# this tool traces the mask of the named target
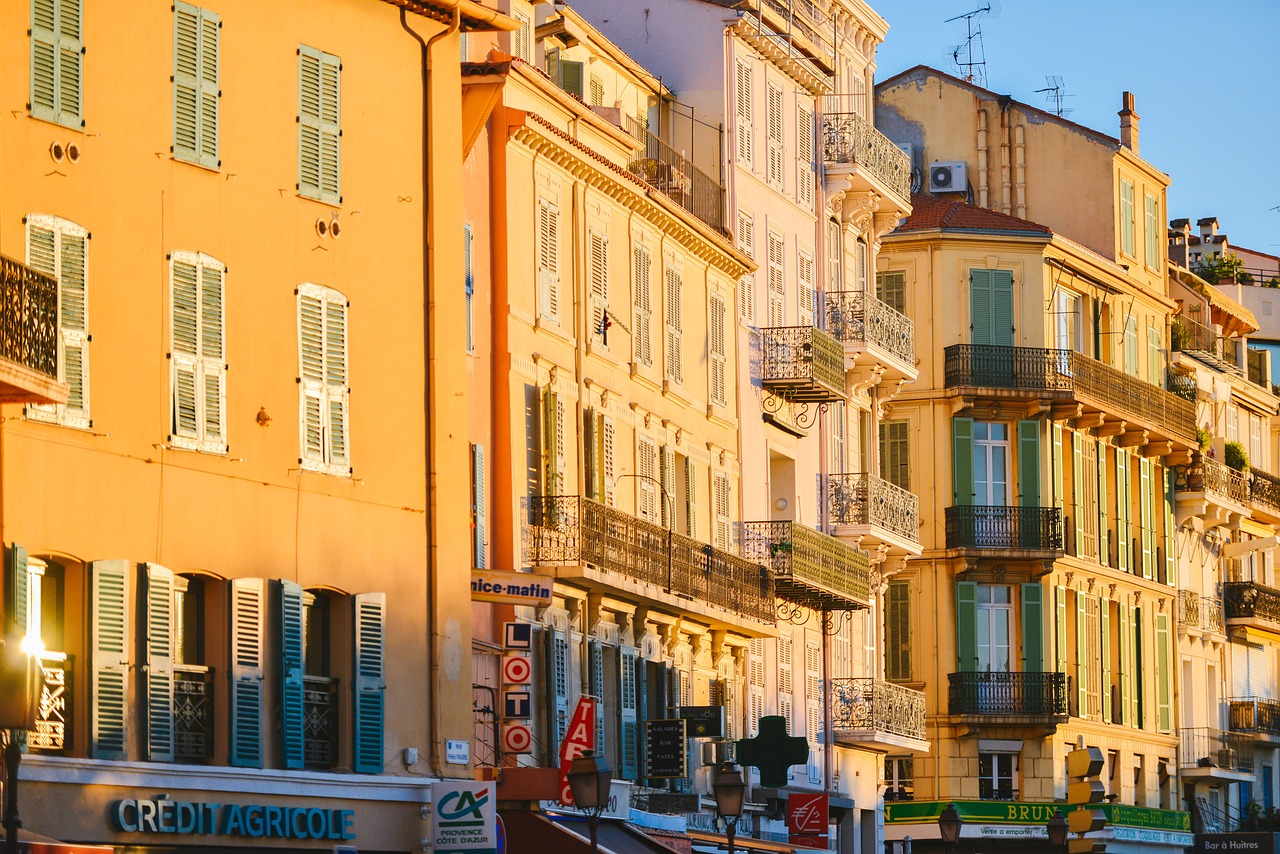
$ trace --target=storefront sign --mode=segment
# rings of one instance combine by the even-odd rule
[[[687,720],[687,732],[689,738],[724,737],[724,707],[720,705],[708,706],[682,706],[677,709],[677,716]]]
[[[354,810],[176,801],[161,798],[153,800],[117,800],[110,805],[110,816],[116,830],[127,833],[200,835],[258,838],[349,840],[357,837],[351,828],[354,818]]]
[[[490,782],[446,781],[431,784],[432,802],[434,806],[433,849],[437,854],[452,852],[466,852],[470,854],[494,854],[498,848],[496,821],[496,785]]]
[[[1043,826],[1063,805],[1054,803],[1038,802],[955,801],[955,807],[965,824],[1026,825]],[[1135,807],[1117,804],[1107,804],[1100,807],[1107,818],[1109,825],[1184,833],[1191,833],[1190,813],[1180,811]],[[885,804],[885,824],[934,824],[949,801],[905,801]]]
[[[627,781],[611,780],[608,800],[600,816],[601,819],[631,820],[631,790],[633,784]],[[541,800],[539,805],[543,811],[549,813],[563,813],[578,814],[575,809],[561,804],[557,801],[549,800]]]
[[[549,577],[527,573],[496,570],[472,570],[471,599],[475,601],[482,601],[524,605],[546,605],[551,603],[553,580]]]
[[[685,719],[651,720],[645,721],[645,750],[646,778],[681,778],[686,776],[686,723]]]
[[[829,817],[829,797],[824,793],[811,793],[791,792],[788,797],[788,822],[789,842],[793,847],[828,849]]]
[[[1242,854],[1273,854],[1277,849],[1275,843],[1276,833],[1259,833],[1199,834],[1194,835],[1194,853],[1207,852],[1211,854],[1234,854],[1238,851]]]
[[[569,724],[567,732],[561,744],[560,757],[560,803],[566,805],[574,805],[572,790],[569,784],[567,775],[571,762],[587,751],[596,749],[596,699],[589,696],[581,696]]]

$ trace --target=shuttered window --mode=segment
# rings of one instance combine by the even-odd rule
[[[537,277],[540,318],[555,324],[559,324],[558,228],[558,209],[545,199],[540,199],[538,209],[538,251],[537,260],[538,266]]]
[[[30,115],[79,130],[84,125],[82,109],[83,43],[83,16],[81,0],[31,0]]]
[[[664,528],[674,529],[675,523],[673,516],[676,510],[675,504],[676,488],[676,460],[675,447],[671,445],[663,445],[660,450],[659,465],[659,480],[662,488],[659,502],[661,523]]]
[[[816,171],[813,113],[811,109],[801,106],[797,114],[797,201],[805,210],[812,210],[814,201],[814,183]]]
[[[338,475],[350,475],[349,433],[348,340],[348,305],[344,296],[334,289],[312,284],[303,284],[298,288],[299,318],[301,464],[304,469]]]
[[[176,0],[174,7],[175,22],[174,49],[174,135],[173,154],[175,158],[213,169],[219,168],[219,103],[221,94],[219,87],[219,47],[221,23],[218,14]]]
[[[637,669],[644,666],[643,660],[638,660],[638,650],[633,646],[624,646],[620,648],[619,718],[620,778],[628,780],[636,780],[639,775],[641,752],[638,713],[638,690]]]
[[[658,506],[658,479],[659,473],[657,455],[657,445],[649,438],[641,436],[637,439],[636,481],[638,514],[641,519],[655,523],[660,521]]]
[[[591,230],[589,236],[590,321],[592,341],[599,340],[607,346],[606,315],[609,299],[608,237],[599,231]]]
[[[753,163],[753,130],[752,89],[752,70],[750,65],[745,59],[737,59],[735,67],[735,87],[736,153],[738,162],[750,168]]]
[[[226,378],[224,312],[225,266],[218,260],[199,252],[177,251],[170,255],[171,321],[170,367],[171,401],[170,442],[177,447],[216,453],[226,453]]]
[[[584,415],[584,445],[588,480],[587,484],[589,497],[612,506],[614,501],[614,484],[615,480],[614,459],[614,423],[612,418],[597,410],[592,409]]]
[[[768,326],[774,328],[783,326],[785,319],[785,308],[784,259],[785,245],[783,236],[771,230],[768,234]]]
[[[805,641],[805,679],[806,735],[811,747],[809,762],[810,779],[814,778],[814,769],[820,770],[823,766],[823,746],[825,742],[825,735],[822,724],[823,718],[822,680],[821,676],[822,662],[821,648],[816,642]]]
[[[767,146],[767,167],[766,180],[774,187],[781,190],[784,180],[783,101],[783,90],[771,83],[767,83],[767,122],[766,126]]]
[[[518,28],[510,34],[512,54],[527,62],[531,61],[531,35],[532,23],[528,16],[520,12],[513,12],[512,16],[519,24]]]
[[[275,612],[279,621],[279,640],[277,669],[280,711],[280,739],[284,768],[289,769],[302,769],[305,763],[304,748],[304,590],[297,582],[284,580],[274,583],[276,603]]]
[[[905,314],[905,276],[902,270],[876,273],[876,294],[879,300],[901,314]]]
[[[230,656],[230,765],[242,767],[263,767],[264,757],[262,720],[264,713],[263,679],[265,674],[264,643],[265,615],[265,583],[263,579],[238,578],[231,580]]]
[[[386,648],[386,593],[361,593],[354,596],[354,634],[355,642],[353,680],[355,689],[353,746],[354,750],[353,770],[357,773],[381,774],[384,769],[384,744],[386,675],[385,670]]]
[[[697,517],[697,466],[695,460],[686,456],[683,460],[683,471],[684,523],[684,532],[686,536],[697,538],[698,534]]]
[[[152,761],[174,762],[175,736],[174,654],[175,646],[175,578],[171,570],[155,564],[145,564],[145,597],[144,601],[146,625],[144,675],[145,679],[146,755]]]
[[[589,82],[589,104],[599,106],[604,104],[604,88],[602,80],[595,75],[591,75]]]
[[[666,340],[665,363],[665,377],[678,384],[683,383],[682,316],[682,272],[672,263],[668,263],[664,272],[665,286],[664,290],[665,298],[664,307]]]
[[[1124,333],[1124,355],[1125,371],[1132,376],[1139,376],[1139,371],[1137,321],[1133,316],[1129,316],[1126,321]]]
[[[133,600],[129,581],[134,566],[125,560],[97,561],[90,565],[91,599],[91,676],[90,695],[92,699],[90,756],[95,759],[128,759],[128,677],[133,650],[131,632],[132,621],[130,605]]]
[[[881,422],[880,433],[880,467],[881,475],[884,479],[905,490],[911,490],[909,447],[909,424],[907,420],[901,419]]]
[[[730,510],[730,484],[728,476],[724,474],[715,474],[713,481],[714,546],[723,551],[730,551],[732,544],[732,526]]]
[[[740,319],[749,326],[753,326],[755,322],[754,297],[755,275],[748,273],[739,281],[738,310]],[[752,215],[739,211],[737,217],[737,245],[747,256],[754,259],[754,225]]]
[[[633,337],[633,358],[637,363],[647,366],[652,366],[652,290],[651,283],[652,261],[648,247],[638,245],[634,248],[633,255],[634,323],[635,327]]]
[[[299,100],[298,115],[299,139],[299,168],[298,191],[301,195],[332,204],[341,204],[340,169],[340,140],[341,136],[340,85],[341,61],[338,57],[307,46],[300,46],[298,50],[299,60]]]
[[[765,662],[764,641],[760,639],[753,639],[749,641],[747,668],[748,701],[747,706],[747,734],[754,737],[758,732],[760,719],[765,713],[764,695],[765,689]]]
[[[798,263],[797,274],[799,294],[799,320],[801,325],[809,326],[814,324],[814,261],[812,253],[802,250],[798,254]]]
[[[1013,346],[1013,281],[1011,271],[975,269],[970,271],[971,321],[971,343],[979,345]]]
[[[465,333],[466,353],[474,353],[474,278],[472,249],[473,245],[473,232],[470,224],[464,224],[463,246],[464,260],[465,314]]]
[[[1121,251],[1132,258],[1136,255],[1135,238],[1135,208],[1134,185],[1131,181],[1122,181],[1120,188],[1120,207]]]
[[[564,478],[565,459],[564,448],[564,405],[557,392],[550,388],[543,390],[541,419],[542,425],[543,496],[560,496]]]
[[[911,662],[911,630],[909,584],[903,581],[896,581],[889,584],[885,600],[886,679],[893,681],[910,681],[912,677]]]
[[[486,568],[486,485],[485,453],[483,445],[473,444],[471,448],[471,506],[473,566],[481,569]]]
[[[713,405],[723,407],[727,406],[726,351],[726,307],[724,299],[718,295],[711,295],[708,324],[709,330],[710,372],[710,400]]]
[[[790,638],[779,637],[777,641],[778,663],[778,714],[786,719],[789,732],[795,730],[793,713],[794,699],[793,656],[793,643]]]
[[[1144,196],[1145,210],[1145,261],[1147,266],[1159,271],[1162,258],[1162,238],[1164,231],[1160,225],[1159,208],[1158,199],[1153,195],[1148,194]]]
[[[1149,325],[1147,331],[1147,382],[1161,388],[1164,384],[1164,375],[1162,351],[1162,340],[1161,331],[1156,325]]]
[[[91,426],[89,403],[88,253],[88,231],[69,221],[45,215],[28,215],[27,220],[27,265],[58,280],[58,380],[70,386],[67,404],[29,405],[25,411],[28,418],[85,429]]]

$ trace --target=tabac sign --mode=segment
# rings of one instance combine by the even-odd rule
[[[471,600],[477,601],[495,602],[516,605],[547,605],[551,603],[553,581],[550,577],[520,572],[474,569],[471,576]]]

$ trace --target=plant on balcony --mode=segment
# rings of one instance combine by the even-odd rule
[[[1234,253],[1229,251],[1216,255],[1206,255],[1192,264],[1191,271],[1209,283],[1215,285],[1221,282],[1236,283],[1247,285],[1254,285],[1254,279],[1252,275],[1243,271],[1243,261]]]
[[[776,558],[781,554],[790,554],[793,549],[793,545],[791,541],[778,541],[770,543],[770,550],[771,558]]]
[[[1207,451],[1212,441],[1212,433],[1205,427],[1198,427],[1196,430],[1196,438],[1201,454]]]
[[[1189,342],[1189,331],[1183,323],[1175,322],[1171,326],[1171,351],[1183,351]]]
[[[1224,461],[1227,466],[1236,471],[1248,473],[1250,466],[1247,454],[1242,444],[1237,441],[1225,443],[1224,450]]]

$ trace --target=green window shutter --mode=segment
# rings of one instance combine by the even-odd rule
[[[1110,532],[1109,507],[1107,498],[1108,472],[1108,459],[1109,447],[1099,440],[1096,444],[1097,457],[1096,464],[1098,533],[1099,545],[1099,562],[1105,566],[1110,565],[1110,547],[1112,542]]]
[[[1142,562],[1142,576],[1150,580],[1153,576],[1154,561],[1153,546],[1152,490],[1153,485],[1151,460],[1140,457],[1139,462],[1140,516],[1140,527]]]
[[[1130,704],[1130,682],[1132,671],[1131,649],[1132,637],[1130,630],[1130,607],[1121,600],[1118,604],[1119,666],[1118,681],[1120,688],[1120,706],[1114,718],[1119,724],[1132,723]]]
[[[1137,607],[1131,607],[1131,624],[1133,632],[1133,642],[1131,648],[1131,654],[1132,658],[1130,671],[1132,684],[1131,690],[1132,704],[1132,719],[1134,727],[1142,728],[1145,724],[1143,661],[1143,641],[1142,610]]]
[[[557,410],[558,397],[557,393],[548,388],[543,393],[542,425],[543,429],[543,457],[544,465],[543,492],[545,496],[560,495],[559,472],[559,461],[557,451],[559,443]]]
[[[1164,535],[1163,539],[1164,547],[1164,567],[1165,575],[1164,582],[1171,587],[1177,587],[1177,575],[1174,542],[1175,517],[1174,512],[1174,478],[1172,469],[1165,467],[1163,471],[1164,483]]]
[[[298,190],[300,194],[333,204],[340,204],[340,78],[341,62],[339,57],[302,45],[298,50],[299,60],[299,173]]]
[[[174,7],[175,21],[174,76],[174,157],[211,168],[218,168],[219,98],[219,45],[220,17],[214,13],[177,0]]]
[[[1067,666],[1067,625],[1066,592],[1065,588],[1061,586],[1055,586],[1055,612],[1056,672],[1065,674]]]
[[[32,116],[78,129],[83,126],[82,109],[83,16],[81,0],[32,0],[31,34],[30,93],[30,110]]]
[[[905,274],[900,271],[876,273],[876,296],[882,301],[900,314],[905,314]]]
[[[992,327],[992,344],[1000,346],[1013,346],[1013,277],[1011,272],[1002,270],[991,271]]]
[[[1117,566],[1123,572],[1129,572],[1132,552],[1131,539],[1130,508],[1130,455],[1125,449],[1116,449],[1116,455],[1117,555]]]
[[[487,567],[486,554],[486,544],[487,540],[486,529],[487,517],[485,452],[483,445],[472,445],[473,483],[473,503],[475,524],[473,534],[473,558],[475,568],[483,569]]]
[[[295,582],[283,580],[278,583],[276,592],[279,624],[279,652],[281,721],[280,722],[282,760],[285,769],[300,769],[304,767],[303,597],[303,588]]]
[[[1038,582],[1030,582],[1021,584],[1023,659],[1023,671],[1030,673],[1044,672],[1043,634],[1044,630],[1043,607],[1043,589]]]
[[[1021,506],[1032,507],[1040,507],[1040,445],[1039,422],[1034,420],[1021,420],[1017,426],[1019,461],[1019,486]]]
[[[1077,696],[1078,703],[1077,710],[1078,716],[1084,717],[1088,708],[1089,665],[1087,653],[1088,646],[1087,639],[1087,613],[1086,594],[1078,591],[1075,594],[1076,616],[1076,663],[1075,667]]]
[[[637,649],[631,646],[623,646],[620,650],[620,670],[619,703],[620,717],[619,734],[621,778],[634,781],[639,777],[640,741],[639,734],[637,692]]]
[[[909,422],[903,419],[881,422],[880,439],[880,456],[881,476],[891,483],[903,489],[910,490]]]
[[[1065,463],[1063,453],[1063,429],[1061,424],[1054,422],[1051,428],[1052,451],[1051,466],[1053,481],[1053,506],[1061,511],[1064,507],[1065,497],[1064,474]]]
[[[1084,531],[1084,493],[1083,489],[1084,477],[1083,443],[1080,433],[1073,431],[1071,435],[1071,441],[1073,458],[1072,463],[1073,496],[1072,513],[1074,528],[1074,534],[1073,553],[1077,556],[1085,556]]]
[[[956,417],[953,421],[953,500],[955,506],[964,506],[972,504],[974,496],[973,441],[973,419]]]
[[[384,769],[384,723],[385,713],[386,593],[362,593],[354,596],[355,641],[354,660],[354,757],[353,770],[357,773],[381,774]]]
[[[1110,600],[1103,596],[1100,603],[1101,649],[1101,659],[1100,663],[1101,671],[1102,707],[1103,721],[1110,724],[1113,716],[1111,690],[1111,641]]]
[[[975,345],[993,345],[992,306],[992,271],[975,269],[970,271],[971,323],[971,343]]]
[[[886,679],[893,681],[908,681],[912,678],[911,663],[911,641],[909,583],[905,582],[891,582],[886,593],[885,602],[886,666]]]
[[[977,618],[976,599],[977,582],[956,581],[957,669],[961,672],[971,672],[976,670],[977,662],[976,623]]]
[[[174,660],[174,575],[170,569],[154,564],[145,564],[146,595],[146,640],[145,703],[147,731],[146,739],[147,757],[153,761],[173,762],[175,733]]]
[[[96,759],[127,759],[127,678],[131,650],[128,637],[130,624],[128,580],[133,566],[126,560],[96,561],[90,565],[92,614],[91,686],[92,707],[90,755]]]
[[[6,590],[7,618],[6,635],[11,638],[22,639],[28,633],[29,619],[29,593],[30,589],[28,561],[28,554],[24,548],[15,543],[9,548],[7,558],[8,585]]]
[[[1155,634],[1157,677],[1157,729],[1161,732],[1170,732],[1172,728],[1172,674],[1169,617],[1168,613],[1157,613],[1155,617]]]
[[[563,90],[580,98],[583,98],[583,87],[584,67],[582,62],[561,59],[558,64],[560,77],[559,84]]]
[[[238,578],[231,581],[230,648],[230,751],[229,764],[238,767],[263,768],[263,737],[262,720],[264,712],[263,680],[265,675],[263,643],[264,638],[265,584],[264,579]]]

